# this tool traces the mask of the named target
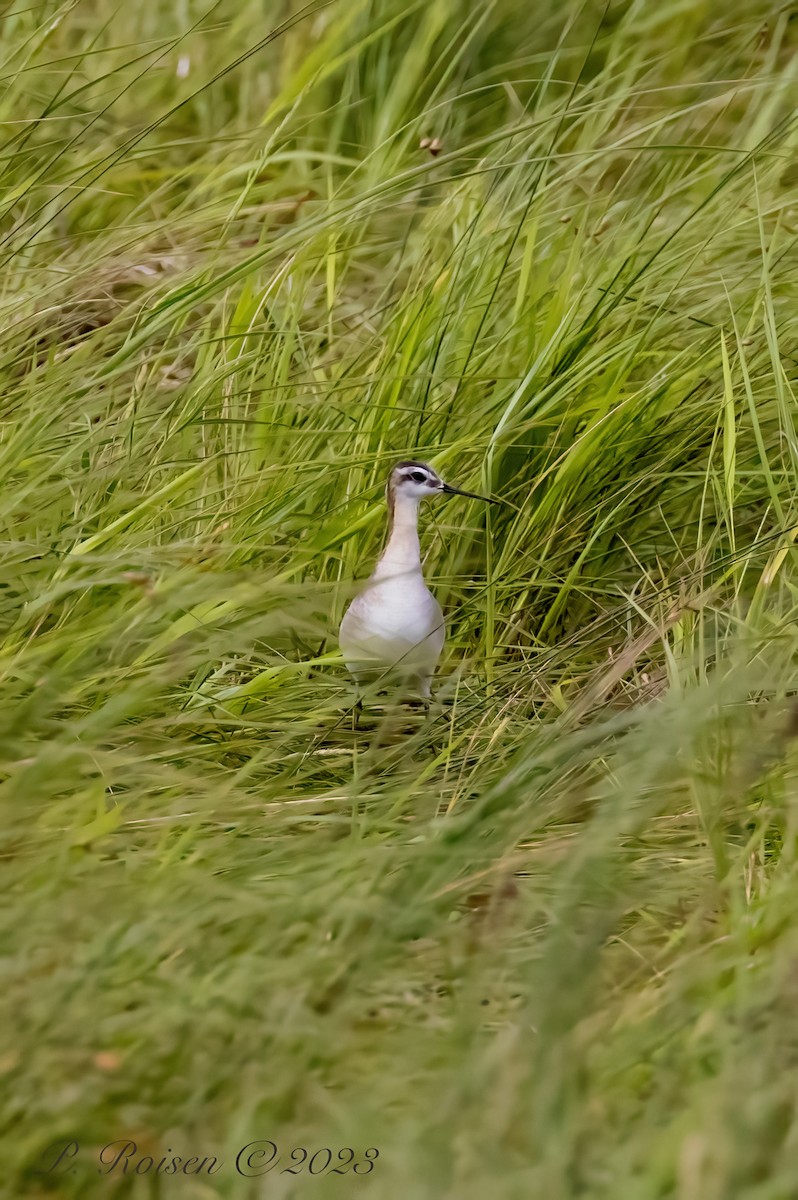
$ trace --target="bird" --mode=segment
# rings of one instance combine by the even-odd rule
[[[419,506],[423,500],[442,495],[458,495],[494,504],[493,500],[446,484],[429,464],[413,460],[398,462],[389,473],[386,489],[388,532],[385,547],[365,587],[354,598],[345,613],[339,630],[339,646],[346,666],[359,691],[365,686],[396,682],[428,705],[431,698],[431,683],[446,638],[442,608],[425,583],[422,570],[418,529]]]

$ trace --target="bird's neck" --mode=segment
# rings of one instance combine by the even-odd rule
[[[387,543],[374,571],[374,578],[383,578],[390,575],[403,574],[421,570],[420,549],[418,533],[418,513],[419,501],[413,497],[401,496],[389,496],[389,529]]]

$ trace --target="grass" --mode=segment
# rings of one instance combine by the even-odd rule
[[[0,1055],[4,1193],[12,1196],[321,1196],[787,1200],[798,1159],[798,808],[795,699],[798,642],[796,364],[798,21],[773,3],[429,1],[117,5],[11,1],[0,19],[0,257],[3,974]],[[352,696],[334,640],[345,602],[380,550],[385,474],[395,459],[427,457],[456,485],[504,497],[503,509],[454,499],[425,513],[427,564],[450,627],[434,715],[399,734],[350,728]],[[102,1148],[126,1139],[144,1156],[217,1157],[214,1175],[106,1172]],[[281,1161],[256,1179],[235,1170],[238,1149],[271,1138]],[[360,1172],[308,1174],[310,1155],[352,1146]],[[295,1146],[309,1151],[296,1176],[285,1171]],[[80,1148],[45,1174],[59,1145]]]

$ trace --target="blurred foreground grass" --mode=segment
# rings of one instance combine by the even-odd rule
[[[0,1054],[4,1194],[25,1195],[444,1197],[787,1200],[798,1179],[798,843],[796,779],[796,350],[798,22],[789,8],[761,2],[563,3],[349,0],[299,7],[256,0],[128,6],[14,1],[0,17],[0,256],[3,973]],[[502,511],[456,501],[426,513],[427,568],[450,620],[436,715],[399,736],[350,729],[351,692],[336,656],[335,631],[353,580],[367,573],[382,538],[382,484],[390,463],[408,454],[431,459],[453,482],[506,497]],[[214,1176],[98,1175],[99,1149],[127,1138],[145,1155],[217,1156],[225,1165]],[[293,1147],[380,1149],[369,1175],[285,1173]],[[255,1180],[234,1170],[239,1147],[272,1138],[281,1163]],[[81,1153],[45,1177],[46,1147],[75,1141]]]

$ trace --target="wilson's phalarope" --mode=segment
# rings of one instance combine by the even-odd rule
[[[386,546],[365,588],[354,599],[345,614],[340,628],[339,641],[345,664],[358,685],[397,680],[428,701],[431,694],[431,682],[445,639],[444,619],[440,606],[425,584],[422,572],[418,531],[418,508],[423,499],[442,494],[455,494],[494,503],[486,498],[446,484],[428,464],[407,460],[396,465],[390,473],[386,490],[389,519],[389,528]]]

